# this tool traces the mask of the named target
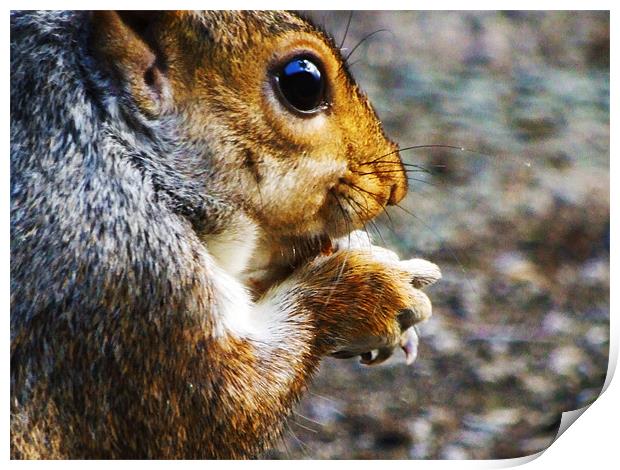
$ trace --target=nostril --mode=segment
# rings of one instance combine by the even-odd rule
[[[396,205],[402,200],[406,193],[406,189],[402,186],[397,184],[393,184],[390,189],[390,195],[387,204],[390,205]]]

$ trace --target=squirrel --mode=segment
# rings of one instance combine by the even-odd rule
[[[11,12],[11,457],[19,459],[146,458],[253,458],[275,443],[289,414],[324,357],[361,357],[363,363],[380,363],[401,347],[412,361],[416,339],[412,326],[431,316],[431,303],[421,289],[441,278],[438,267],[422,259],[401,261],[392,251],[372,245],[359,231],[365,223],[407,195],[407,179],[396,144],[388,139],[369,101],[354,82],[333,40],[321,29],[297,14],[277,11],[137,12],[128,11],[62,12]]]

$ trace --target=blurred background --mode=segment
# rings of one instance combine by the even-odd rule
[[[419,359],[408,367],[399,351],[387,364],[369,369],[354,360],[328,359],[287,425],[285,440],[265,458],[496,459],[525,456],[547,448],[557,433],[561,412],[591,404],[600,393],[607,370],[609,338],[609,13],[603,12],[364,12],[354,12],[342,48],[354,76],[370,97],[390,137],[402,146],[438,144],[463,147],[468,150],[430,147],[401,152],[404,161],[412,165],[409,197],[367,229],[377,244],[392,248],[404,258],[423,257],[440,265],[444,279],[427,291],[434,304],[434,317],[420,327]],[[306,13],[335,37],[336,45],[342,43],[350,12],[314,12]]]

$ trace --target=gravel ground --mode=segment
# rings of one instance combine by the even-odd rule
[[[403,146],[442,144],[468,149],[424,148],[402,153],[404,160],[421,167],[411,175],[410,194],[404,202],[368,229],[378,243],[395,249],[404,257],[425,257],[441,266],[445,278],[428,290],[434,305],[434,318],[419,327],[421,339],[418,362],[408,367],[399,355],[381,367],[368,368],[352,360],[326,360],[309,392],[291,417],[284,441],[264,458],[493,459],[526,456],[548,447],[556,434],[561,412],[591,404],[600,393],[607,369],[609,338],[609,14],[582,12],[355,12],[344,45],[347,55],[365,35],[382,29],[356,48],[349,60],[354,75],[370,96],[390,136]],[[340,41],[347,23],[348,12],[312,12],[312,16]]]

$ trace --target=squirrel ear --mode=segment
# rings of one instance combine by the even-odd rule
[[[89,42],[96,58],[112,73],[126,85],[141,110],[150,116],[154,117],[169,109],[172,103],[171,88],[166,73],[166,59],[157,44],[156,26],[165,13],[154,11],[94,11],[92,18],[92,34]]]

